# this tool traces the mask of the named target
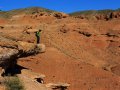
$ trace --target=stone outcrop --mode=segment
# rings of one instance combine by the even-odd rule
[[[11,65],[13,62],[14,64],[14,59],[16,59],[19,53],[19,51],[14,49],[5,48],[1,48],[0,46],[0,66],[4,68],[10,67],[8,66]]]
[[[58,19],[67,18],[69,15],[62,13],[56,13],[58,12],[52,14],[52,16],[56,17]]]
[[[75,18],[84,19],[88,19],[92,17],[95,17],[95,19],[100,20],[108,20],[118,18],[120,18],[120,11],[114,11],[116,12],[111,12],[106,14],[102,13],[102,14],[97,13],[99,14],[87,15],[79,15],[75,16]]]
[[[9,42],[6,38],[6,41],[5,39],[3,43],[1,39],[0,44],[0,67],[4,68],[2,69],[6,69],[10,67],[12,67],[10,68],[14,67],[15,63],[16,65],[17,59],[17,58],[24,57],[31,55],[37,54],[41,52],[45,52],[45,45],[43,44],[39,44],[37,45],[33,43],[24,42],[20,41],[16,41],[18,42],[14,41],[10,42],[10,39]]]
[[[120,18],[120,12],[113,12],[112,14],[111,12],[111,17],[114,18]]]
[[[50,83],[46,85],[46,87],[50,87],[51,89],[55,89],[55,90],[59,89],[62,90],[66,90],[70,85],[71,84],[63,83]]]
[[[95,15],[96,19],[99,20],[108,20],[116,18],[120,18],[120,12],[115,11],[117,12],[112,12],[105,15],[106,14],[101,14]]]
[[[32,19],[39,19],[41,17],[54,17],[58,19],[66,18],[70,16],[69,15],[61,12],[56,12],[50,13],[44,12],[41,12],[31,15],[30,16]],[[26,15],[25,14],[24,18],[29,16]]]

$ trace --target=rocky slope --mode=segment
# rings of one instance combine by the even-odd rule
[[[72,13],[69,15],[76,17],[74,18],[79,18],[84,19],[84,18],[88,19],[101,20],[107,20],[105,21],[117,18],[120,18],[120,9],[116,9],[118,10],[97,10],[99,11],[93,10],[84,11]]]
[[[34,11],[36,12],[31,14],[31,13],[27,14],[25,13],[12,15],[10,18],[0,18],[0,36],[1,34],[0,43],[1,48],[2,46],[1,52],[4,46],[5,50],[7,49],[5,48],[15,49],[19,47],[18,43],[20,42],[24,42],[31,43],[35,46],[36,40],[35,34],[34,32],[39,29],[42,29],[41,40],[41,42],[45,44],[47,48],[46,53],[45,53],[35,56],[19,59],[19,65],[20,65],[29,69],[32,69],[34,72],[41,73],[45,74],[46,78],[45,81],[46,83],[57,82],[61,82],[70,83],[70,90],[88,90],[92,89],[97,90],[119,90],[120,88],[120,71],[119,66],[120,68],[120,61],[119,63],[120,57],[120,23],[119,12],[112,12],[112,14],[108,17],[112,17],[108,20],[103,16],[99,16],[97,17],[101,19],[97,19],[80,18],[72,17],[66,14],[57,12],[53,12],[49,13],[45,12],[38,12]],[[23,45],[27,48],[32,45],[26,45],[27,44]],[[9,42],[4,42],[7,38]],[[24,51],[24,46],[23,49]],[[112,82],[111,84],[109,83]]]

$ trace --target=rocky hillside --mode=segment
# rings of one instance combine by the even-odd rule
[[[63,82],[70,84],[69,90],[89,90],[93,89],[98,90],[120,90],[120,61],[119,63],[120,57],[120,23],[119,12],[115,11],[116,12],[106,13],[106,15],[110,15],[111,19],[108,20],[101,15],[97,20],[97,15],[93,17],[84,15],[83,18],[75,16],[75,17],[67,15],[67,14],[59,12],[50,12],[50,13],[42,11],[37,12],[36,9],[30,12],[28,8],[29,14],[25,11],[27,13],[22,13],[18,14],[12,13],[10,18],[0,18],[0,51],[1,49],[0,56],[1,54],[0,60],[2,61],[3,57],[8,53],[14,50],[17,52],[17,58],[19,56],[23,57],[17,60],[19,65],[23,67],[31,70],[38,73],[42,73],[46,75],[45,83],[53,83]],[[33,33],[39,29],[42,29],[41,38],[41,43],[44,43],[47,49],[45,53],[40,54],[28,57],[26,57],[26,53],[36,50],[36,40],[35,33]],[[21,10],[17,10],[19,11],[14,12],[21,12]],[[25,9],[21,9],[24,11]],[[27,87],[29,86],[27,83]],[[33,88],[30,89],[33,90]]]
[[[80,19],[85,18],[90,19],[90,18],[94,19],[92,18],[99,20],[110,20],[114,18],[120,18],[120,9],[115,10],[111,10],[107,9],[109,10],[97,10],[99,11],[95,10],[82,11],[78,12],[70,13],[70,15],[75,17],[78,18],[82,18]]]
[[[29,7],[31,8],[26,8],[13,10],[7,11],[0,11],[0,18],[10,18],[15,15],[28,14],[34,14],[42,12],[50,13],[57,12],[55,11],[43,8],[37,7]]]
[[[64,13],[51,10],[43,8],[37,7],[30,7],[32,8],[27,8],[19,9],[8,11],[0,11],[0,18],[3,19],[11,19],[13,17],[19,17],[17,18],[21,17],[30,16],[30,14],[32,18],[32,15],[34,19],[34,17],[45,16],[52,16],[60,19],[61,18],[66,18],[68,15]]]

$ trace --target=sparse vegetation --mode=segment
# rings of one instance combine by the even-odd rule
[[[90,15],[103,14],[108,14],[112,12],[119,11],[120,11],[120,9],[113,10],[107,9],[105,10],[93,10],[81,11],[76,12],[72,13],[69,14],[72,16],[85,15]]]
[[[12,76],[8,76],[8,78],[7,76],[4,83],[6,87],[6,90],[24,90],[24,88],[18,77],[16,76],[10,77]]]
[[[10,18],[11,16],[23,14],[33,14],[41,12],[45,12],[49,13],[56,12],[56,11],[51,10],[39,7],[31,7],[27,8],[24,8],[18,9],[7,11],[0,11],[0,17],[3,18]]]

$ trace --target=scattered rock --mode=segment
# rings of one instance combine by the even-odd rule
[[[50,83],[45,85],[47,86],[45,87],[48,87],[55,90],[60,89],[60,90],[64,90],[69,89],[67,88],[71,85],[70,84],[64,83]]]
[[[88,32],[80,31],[79,32],[79,33],[87,37],[90,37],[92,34]]]
[[[4,27],[2,26],[0,26],[0,29],[4,29]]]
[[[67,18],[69,15],[62,13],[55,13],[52,15],[58,19]]]
[[[65,33],[66,33],[70,30],[68,29],[62,28],[61,27],[60,32]]]

